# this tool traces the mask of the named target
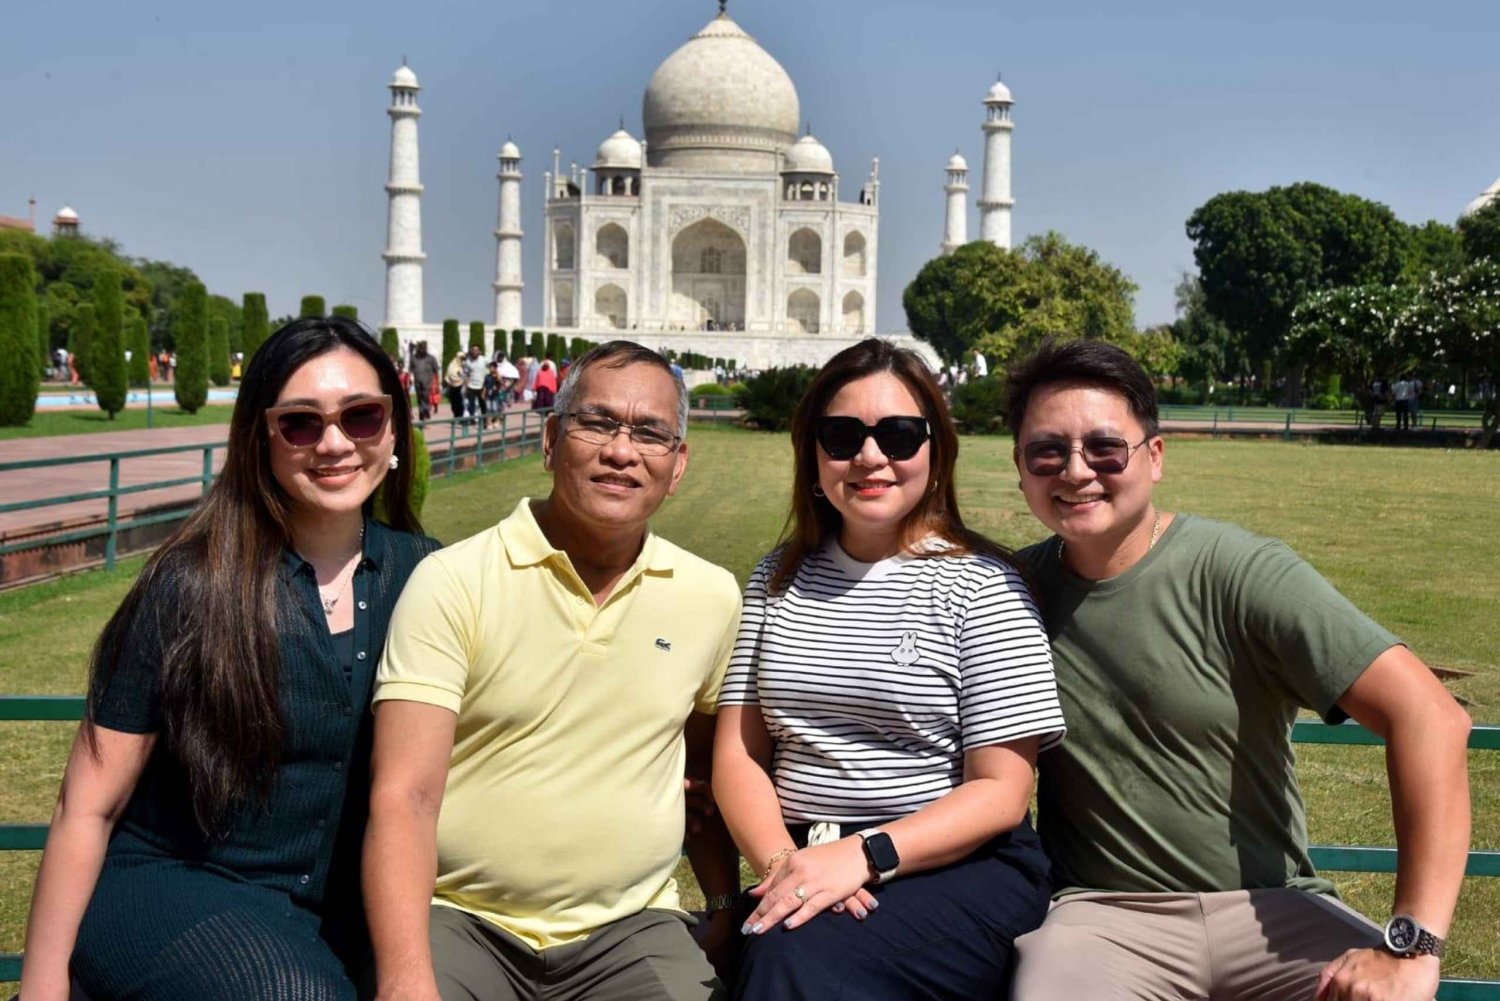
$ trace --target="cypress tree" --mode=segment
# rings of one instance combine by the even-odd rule
[[[89,360],[91,386],[95,392],[98,405],[113,420],[114,415],[124,409],[128,393],[128,380],[124,350],[124,325],[122,279],[118,271],[112,268],[98,273],[94,285],[94,293],[97,322]]]
[[[358,320],[358,312],[357,307],[347,304],[342,304],[333,306],[332,315],[353,320]]]
[[[248,366],[255,352],[269,335],[269,319],[264,293],[248,292],[243,295],[243,319],[242,348],[244,359],[242,374]]]
[[[479,321],[471,321],[469,325],[468,347],[478,346],[480,350],[481,355],[487,355],[484,324]]]
[[[511,361],[516,362],[527,354],[527,340],[524,330],[516,329],[511,332],[510,351],[510,357]]]
[[[186,286],[178,298],[173,311],[172,329],[177,358],[175,378],[175,396],[179,407],[188,413],[196,413],[207,401],[209,358],[209,342],[206,287],[200,282],[194,281]]]
[[[545,355],[546,352],[543,332],[537,331],[532,331],[530,338],[528,352],[530,356],[536,358],[539,362]]]
[[[97,325],[95,305],[91,302],[83,302],[75,309],[72,328],[70,335],[68,349],[80,381],[86,385],[90,385],[89,364],[92,343]]]
[[[307,295],[302,298],[299,310],[299,318],[305,318],[312,317],[319,318],[327,316],[324,297],[316,295]]]
[[[456,319],[451,318],[443,320],[443,351],[442,356],[439,360],[441,366],[445,368],[455,355],[459,353],[462,347],[460,338],[459,323]]]
[[[145,388],[149,382],[150,372],[149,362],[151,349],[149,331],[144,317],[139,312],[133,311],[126,325],[126,340],[131,354],[129,364],[129,380],[132,387]]]
[[[50,314],[45,300],[38,297],[36,301],[36,307],[38,338],[38,344],[40,355],[39,374],[49,371],[53,365],[51,341]]]
[[[385,327],[381,332],[381,345],[384,351],[394,359],[399,359],[401,355],[401,349],[398,331],[393,327]]]
[[[228,326],[227,321],[221,317],[215,317],[210,320],[208,371],[213,384],[218,387],[227,387],[230,382],[230,368]]]
[[[37,275],[30,256],[21,254],[0,254],[0,357],[5,361],[0,366],[0,426],[21,426],[27,423],[34,412],[40,384],[40,366],[36,359],[38,318],[36,287]]]

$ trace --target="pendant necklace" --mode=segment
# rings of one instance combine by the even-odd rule
[[[1156,511],[1153,523],[1153,527],[1148,546],[1147,553],[1151,552],[1158,541],[1161,524],[1161,515],[1159,511]],[[1059,537],[1058,555],[1059,563],[1063,563],[1065,547],[1065,540]]]
[[[328,597],[320,585],[319,590],[319,599],[326,616],[331,616],[340,600],[345,596],[351,586],[355,568],[358,564],[358,557],[362,554],[363,546],[364,529],[362,524],[359,539],[359,546],[352,560],[341,573],[345,580],[333,597]]]

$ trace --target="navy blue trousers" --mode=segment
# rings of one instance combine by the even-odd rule
[[[949,866],[903,877],[870,889],[880,904],[862,923],[849,915],[825,911],[791,932],[779,927],[748,938],[734,996],[741,1001],[914,1001],[920,999],[963,1001],[996,1001],[1007,998],[1015,938],[1039,927],[1046,914],[1050,892],[1044,859],[1038,869],[987,849]]]

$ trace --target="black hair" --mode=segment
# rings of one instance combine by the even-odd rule
[[[1006,381],[1006,422],[1013,434],[1018,435],[1030,398],[1041,387],[1061,383],[1075,383],[1099,388],[1121,395],[1146,435],[1155,437],[1159,432],[1158,400],[1154,383],[1139,363],[1121,348],[1101,340],[1046,338],[1034,352],[1011,368]]]

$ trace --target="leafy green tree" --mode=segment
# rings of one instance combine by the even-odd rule
[[[1397,321],[1397,335],[1416,345],[1416,353],[1423,358],[1488,373],[1493,378],[1500,374],[1500,259],[1480,259],[1451,274],[1434,276],[1416,292],[1410,307]],[[1480,448],[1488,449],[1500,427],[1500,398],[1492,392],[1485,402]]]
[[[1373,284],[1326,289],[1312,294],[1294,310],[1287,345],[1288,356],[1295,361],[1316,364],[1322,371],[1340,374],[1343,384],[1351,388],[1372,429],[1379,426],[1385,399],[1371,392],[1376,377],[1388,381],[1410,372],[1419,360],[1422,348],[1419,338],[1412,336],[1405,315],[1413,306],[1415,290],[1404,285]]]
[[[354,305],[346,304],[342,304],[333,306],[332,315],[353,320],[358,320],[358,309]]]
[[[443,333],[442,354],[440,365],[445,367],[462,348],[460,336],[459,321],[451,318],[443,320]]]
[[[488,353],[486,346],[485,325],[480,321],[471,321],[469,325],[467,346],[472,347],[477,346],[482,356]]]
[[[737,404],[746,411],[746,421],[763,430],[782,431],[787,429],[796,407],[819,369],[800,365],[784,368],[772,368],[745,382],[736,394]]]
[[[382,348],[392,359],[399,359],[401,355],[401,348],[398,330],[393,327],[384,327],[381,332],[381,342]]]
[[[1457,226],[1467,261],[1476,262],[1485,260],[1500,261],[1500,198],[1496,198],[1479,210],[1460,219]]]
[[[1431,220],[1421,225],[1408,227],[1408,248],[1403,269],[1403,280],[1412,284],[1422,283],[1433,272],[1450,273],[1462,267],[1466,261],[1462,238],[1458,230],[1435,220]]]
[[[124,352],[123,291],[119,272],[110,270],[101,273],[95,280],[94,290],[97,325],[90,349],[88,363],[90,375],[89,384],[94,391],[98,405],[111,419],[125,407],[128,394],[128,376]]]
[[[39,357],[40,361],[39,370],[39,375],[53,366],[51,338],[50,319],[45,300],[38,298],[36,302],[36,307]]]
[[[248,292],[243,295],[242,316],[242,350],[244,354],[244,367],[248,366],[256,351],[269,335],[268,316],[265,294],[256,292]]]
[[[1210,384],[1222,380],[1230,381],[1244,377],[1248,372],[1248,363],[1243,353],[1239,337],[1209,311],[1198,278],[1185,272],[1176,288],[1177,318],[1172,325],[1174,337],[1181,349],[1176,372],[1191,385],[1199,387],[1202,397],[1206,398]]]
[[[241,306],[223,295],[210,295],[208,301],[208,313],[211,325],[214,319],[222,319],[226,325],[226,334],[230,353],[243,350],[243,314]]]
[[[82,383],[91,386],[91,376],[92,344],[97,331],[96,305],[92,302],[85,302],[78,305],[73,312],[73,322],[68,350],[72,356],[73,367]]]
[[[180,408],[189,413],[196,413],[207,401],[210,356],[206,289],[201,282],[191,282],[184,288],[173,308],[173,336],[177,358],[175,377],[175,397]]]
[[[324,297],[316,295],[305,295],[301,300],[299,311],[299,318],[319,318],[327,315]]]
[[[533,331],[531,334],[528,349],[528,354],[540,361],[545,356],[546,352],[544,337],[543,333],[539,331]]]
[[[214,316],[209,321],[208,360],[209,376],[214,386],[223,388],[229,385],[231,373],[228,325],[222,317]]]
[[[40,366],[36,359],[37,339],[37,275],[32,259],[24,254],[4,253],[0,255],[0,357],[6,362],[0,365],[0,426],[22,426],[28,423],[34,412],[40,385]]]
[[[150,363],[151,347],[149,329],[145,318],[138,312],[132,312],[126,323],[126,340],[130,351],[129,368],[129,382],[132,387],[145,388],[148,384],[150,376]]]
[[[1209,310],[1232,329],[1241,332],[1252,371],[1260,372],[1280,351],[1291,329],[1293,310],[1314,292],[1332,288],[1394,282],[1403,274],[1409,231],[1386,206],[1313,183],[1305,182],[1258,192],[1230,192],[1215,196],[1191,214],[1186,224]]]
[[[159,344],[174,350],[176,346],[172,339],[173,323],[173,312],[176,302],[188,285],[199,280],[197,276],[191,269],[167,262],[140,259],[133,262],[150,286],[149,302],[140,310],[147,318],[153,344]]]

